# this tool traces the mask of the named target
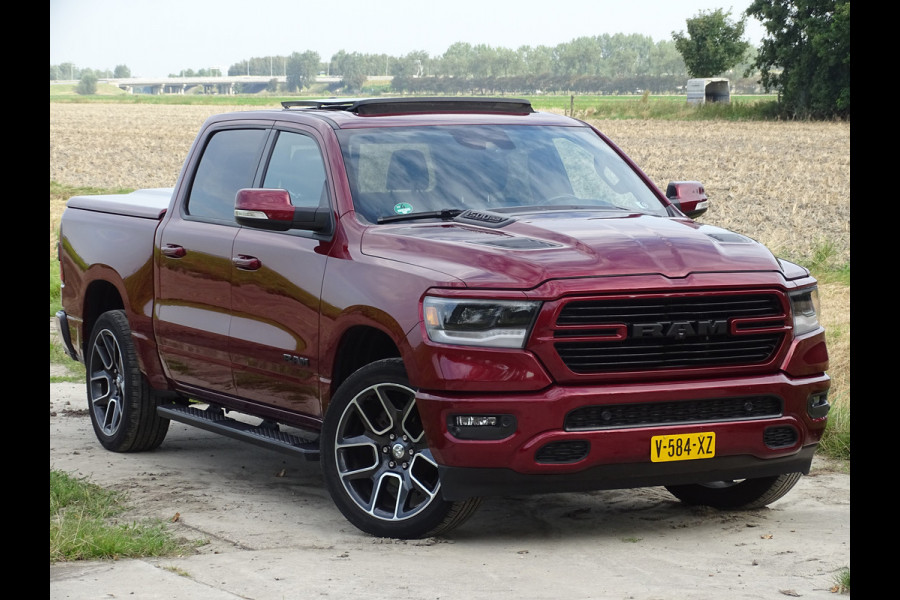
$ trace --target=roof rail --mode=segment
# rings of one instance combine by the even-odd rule
[[[360,115],[375,115],[453,112],[521,114],[534,113],[530,101],[521,99],[508,99],[469,97],[404,97],[400,98],[336,99],[282,101],[283,109],[300,108],[308,108],[324,110],[338,110],[350,112]]]

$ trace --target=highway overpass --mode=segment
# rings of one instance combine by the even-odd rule
[[[239,93],[236,86],[240,85],[240,93],[251,93],[261,91],[274,79],[280,84],[286,83],[286,77],[282,75],[269,76],[177,77],[154,78],[134,77],[136,78],[99,79],[97,83],[106,83],[117,86],[129,93],[170,94],[184,94],[187,90],[199,86],[203,88],[204,93],[232,94]],[[341,77],[331,76],[318,76],[315,81],[325,83],[332,83],[341,81]],[[392,76],[371,76],[367,79],[371,81],[384,80],[391,80]]]

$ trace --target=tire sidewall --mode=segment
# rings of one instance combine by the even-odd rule
[[[321,437],[321,462],[324,480],[334,502],[344,517],[360,530],[379,537],[416,538],[426,536],[443,522],[452,507],[452,503],[444,500],[440,495],[431,500],[429,505],[413,516],[401,521],[386,521],[367,514],[360,508],[345,489],[340,478],[335,451],[335,443],[344,412],[355,397],[364,390],[376,384],[391,383],[415,389],[409,382],[402,361],[398,359],[385,359],[370,364],[353,373],[337,390],[327,409]]]
[[[791,473],[782,475],[748,479],[727,486],[717,487],[701,484],[692,484],[673,486],[666,486],[668,490],[683,502],[693,505],[704,505],[723,510],[744,510],[760,508],[767,505],[784,496],[794,485],[800,477],[800,473]]]
[[[107,449],[115,451],[128,451],[134,442],[135,432],[139,424],[141,396],[143,381],[137,362],[136,352],[124,311],[112,311],[102,314],[93,329],[89,342],[86,365],[86,386],[91,422],[98,441]],[[111,333],[119,347],[123,361],[123,391],[121,400],[122,418],[116,430],[110,435],[104,432],[96,416],[92,400],[91,383],[91,374],[101,368],[93,364],[94,360],[94,349],[97,338],[105,331]]]

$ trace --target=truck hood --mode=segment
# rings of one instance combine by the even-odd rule
[[[461,280],[471,287],[508,287],[529,289],[551,279],[596,276],[656,274],[671,278],[682,278],[692,273],[715,272],[781,271],[781,265],[768,249],[751,239],[733,232],[687,219],[588,211],[545,212],[519,216],[502,226],[493,228],[456,221],[388,224],[368,228],[362,239],[361,249],[364,254],[430,268]]]

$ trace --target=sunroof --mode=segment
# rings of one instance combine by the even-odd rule
[[[282,105],[285,109],[296,108],[310,108],[324,110],[342,110],[360,115],[405,114],[451,112],[486,113],[525,114],[534,112],[529,100],[515,99],[440,97],[412,97],[408,98],[334,99],[283,101]]]

